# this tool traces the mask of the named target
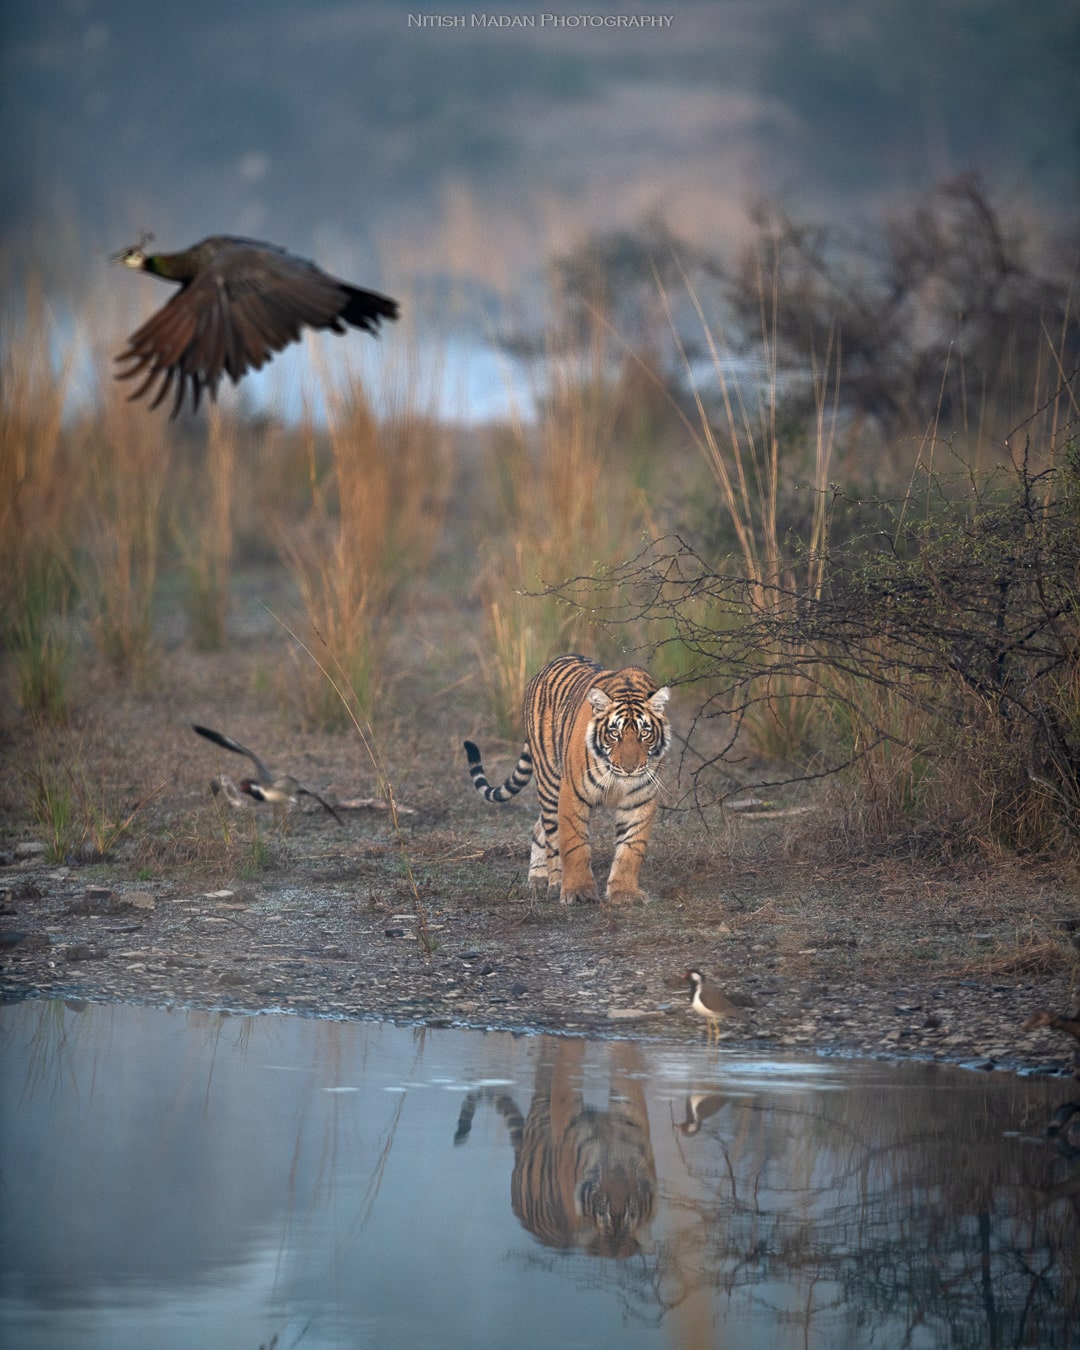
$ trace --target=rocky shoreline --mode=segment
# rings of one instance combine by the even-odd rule
[[[0,998],[35,997],[216,1009],[233,1014],[278,1011],[310,1016],[389,1019],[401,1023],[692,1042],[705,1040],[704,1023],[691,1012],[681,972],[701,949],[724,953],[723,987],[746,1007],[720,1031],[724,1049],[801,1055],[828,1054],[951,1063],[981,1070],[1069,1074],[1073,1043],[1054,1029],[1021,1030],[1028,1017],[1041,1006],[1064,1012],[1066,971],[1004,977],[942,970],[924,974],[872,956],[873,936],[837,940],[835,931],[815,933],[804,917],[796,949],[784,945],[785,915],[761,916],[765,904],[714,926],[713,943],[702,942],[703,917],[682,902],[657,925],[653,906],[614,913],[592,905],[565,912],[550,904],[508,903],[492,907],[427,902],[422,910],[356,903],[355,888],[340,881],[294,884],[287,878],[197,893],[181,884],[87,881],[85,868],[16,863],[0,872]]]

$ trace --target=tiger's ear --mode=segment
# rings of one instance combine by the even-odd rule
[[[661,716],[670,698],[670,689],[667,687],[662,687],[655,692],[651,697],[649,701],[649,705],[653,712]]]
[[[587,694],[587,699],[596,715],[602,715],[610,705],[612,701],[610,697],[602,690],[596,687],[592,687]]]

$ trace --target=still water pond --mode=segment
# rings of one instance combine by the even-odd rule
[[[705,1049],[327,1021],[30,1001],[0,1008],[0,1344],[26,1350],[95,1346],[105,1350],[241,1350],[340,1347],[724,1347],[1069,1346],[1078,1328],[1078,1201],[1068,1162],[1044,1131],[1074,1085],[922,1066],[760,1059]]]

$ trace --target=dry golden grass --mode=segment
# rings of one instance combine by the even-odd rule
[[[89,472],[88,513],[83,539],[90,578],[91,632],[101,654],[117,673],[140,684],[150,677],[157,659],[153,609],[163,548],[163,505],[172,450],[171,434],[156,423],[148,423],[145,408],[129,403],[112,382],[102,380],[102,408],[98,417],[84,419],[77,433],[79,453]]]
[[[18,331],[11,315],[7,313],[0,338],[3,354],[0,369],[0,564],[0,595],[5,605],[15,604],[16,591],[28,574],[40,567],[42,558],[57,553],[65,565],[70,565],[69,543],[81,511],[79,460],[63,433],[63,418],[74,357],[69,351],[57,368],[51,353],[49,318],[39,284],[30,282],[25,323]]]
[[[129,833],[147,806],[168,787],[168,775],[158,780],[134,802],[126,800],[109,776],[104,758],[61,734],[53,734],[39,724],[35,728],[33,762],[21,772],[34,818],[45,840],[48,859],[60,863],[73,858],[95,862],[108,856],[122,837]]]
[[[406,370],[386,367],[381,401],[390,407],[380,420],[373,411],[373,400],[355,378],[343,387],[326,387],[329,466],[322,468],[319,433],[309,414],[299,429],[307,454],[309,504],[306,515],[300,522],[279,518],[270,524],[278,549],[294,577],[304,604],[311,642],[348,685],[365,716],[370,716],[384,688],[384,666],[389,621],[413,584],[425,574],[444,524],[451,477],[448,436],[423,401],[423,389],[405,354]],[[303,715],[321,726],[343,725],[344,708],[315,665],[302,663],[291,680]]]
[[[215,405],[208,406],[206,450],[199,465],[199,483],[193,484],[189,503],[193,509],[189,520],[177,526],[181,537],[182,560],[187,574],[186,602],[191,638],[198,651],[219,650],[227,641],[231,573],[235,547],[233,521],[239,447],[242,429],[237,417],[223,414]]]
[[[65,625],[75,568],[75,542],[83,509],[84,469],[62,427],[73,362],[71,352],[56,366],[51,352],[49,317],[40,286],[32,279],[27,288],[27,312],[21,329],[10,313],[4,313],[0,344],[3,354],[0,370],[0,633],[12,657],[17,702],[31,717],[57,721],[66,717],[69,709],[69,677],[73,656]]]
[[[71,707],[70,675],[74,664],[74,645],[67,620],[75,580],[79,529],[85,506],[85,471],[76,448],[65,434],[63,421],[74,361],[72,350],[56,362],[51,345],[51,318],[37,278],[27,280],[26,309],[21,319],[6,310],[0,318],[0,347],[3,353],[0,369],[0,637],[10,656],[16,702],[34,721],[63,722]]]
[[[1014,947],[1003,946],[992,952],[978,968],[985,974],[996,976],[1040,975],[1070,968],[1076,964],[1076,954],[1065,941],[1049,938],[1030,937],[1024,940],[1019,940]]]
[[[745,603],[753,615],[783,617],[792,611],[797,596],[818,597],[823,583],[828,539],[829,485],[836,437],[839,382],[839,352],[833,348],[808,355],[815,407],[808,464],[799,470],[812,502],[809,531],[796,560],[782,518],[782,502],[793,471],[793,454],[781,418],[782,399],[775,340],[778,286],[776,274],[759,276],[761,379],[749,383],[730,374],[739,368],[723,332],[709,321],[691,282],[685,277],[687,295],[700,326],[699,341],[707,353],[719,396],[719,410],[706,403],[675,322],[673,300],[661,281],[657,282],[692,393],[689,411],[678,410],[687,434],[709,470],[728,532],[735,543],[735,558],[716,560],[718,572],[733,570],[745,581]],[[767,758],[794,760],[804,757],[816,741],[821,712],[816,670],[794,671],[804,655],[800,650],[760,651],[762,676],[745,687],[743,731],[756,753]],[[672,635],[653,630],[653,640],[671,642]],[[718,614],[715,621],[722,627],[734,620]],[[677,671],[681,663],[676,656],[669,656]]]
[[[639,389],[619,377],[619,353],[602,324],[594,324],[584,351],[568,341],[564,331],[549,332],[544,348],[543,385],[532,390],[537,417],[529,421],[519,408],[509,424],[490,433],[486,447],[491,507],[480,517],[485,531],[479,550],[484,564],[478,587],[485,613],[483,660],[495,721],[504,734],[518,724],[524,672],[531,674],[560,651],[583,650],[611,660],[638,635],[613,636],[605,615],[613,596],[594,583],[590,608],[569,605],[549,590],[575,578],[598,578],[636,551],[649,518],[647,501],[635,480],[626,428],[635,421],[631,404]]]

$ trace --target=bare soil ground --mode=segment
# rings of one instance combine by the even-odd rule
[[[928,1058],[990,1067],[1066,1071],[1073,1046],[1060,1032],[1020,1029],[1035,1009],[1065,1012],[1076,1004],[1080,915],[1076,874],[1058,862],[979,859],[946,867],[895,856],[823,862],[824,821],[815,846],[785,843],[786,817],[696,812],[682,794],[677,753],[668,765],[668,799],[654,832],[643,880],[654,901],[646,907],[560,906],[530,894],[526,876],[534,791],[501,808],[484,803],[470,787],[460,742],[476,738],[492,778],[510,766],[519,747],[492,737],[476,664],[475,617],[427,609],[392,652],[389,667],[404,672],[385,701],[399,712],[376,718],[375,736],[402,812],[397,829],[386,810],[341,807],[342,827],[311,802],[278,833],[270,809],[251,802],[233,810],[207,789],[214,775],[243,776],[247,763],[192,734],[194,721],[225,731],[339,803],[379,795],[379,779],[356,733],[301,732],[280,698],[295,669],[276,623],[253,621],[225,654],[197,655],[177,639],[147,693],[127,693],[91,663],[79,679],[72,727],[42,738],[12,709],[3,715],[0,859],[0,997],[40,996],[396,1020],[679,1040],[704,1038],[679,976],[694,965],[748,1006],[723,1032],[728,1046]],[[72,764],[118,818],[164,781],[106,860],[45,861],[30,803],[41,758]],[[673,722],[689,723],[689,694],[675,699]]]

